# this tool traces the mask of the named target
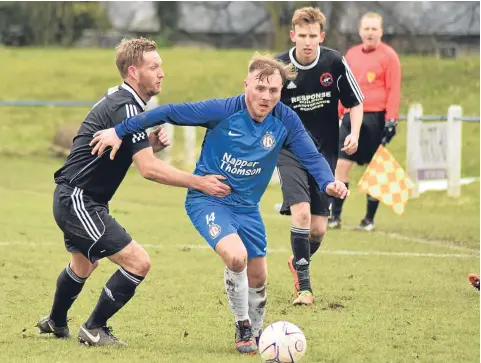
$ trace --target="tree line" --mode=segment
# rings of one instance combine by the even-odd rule
[[[83,30],[91,28],[100,29],[110,27],[105,9],[97,2],[24,2],[9,1],[0,3],[0,43],[17,46],[42,46],[53,45],[70,46],[81,37]]]

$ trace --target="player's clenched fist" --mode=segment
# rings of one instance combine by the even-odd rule
[[[342,199],[347,198],[345,197],[349,196],[349,191],[344,183],[338,180],[335,180],[335,181],[328,184],[326,188],[326,194],[335,197]]]
[[[153,152],[157,152],[162,150],[167,147],[170,146],[170,141],[166,132],[161,126],[154,131],[149,134],[149,141],[153,149]]]

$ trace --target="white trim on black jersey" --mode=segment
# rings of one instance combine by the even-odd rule
[[[346,76],[349,83],[359,103],[362,103],[364,99],[363,93],[362,93],[358,84],[345,58],[346,57],[342,57],[342,62],[346,70]]]
[[[105,154],[113,148],[109,146],[106,149],[102,155],[98,156],[81,169],[80,171],[75,174],[69,182],[70,185],[81,173],[98,160]]]
[[[129,118],[134,116],[138,114],[137,107],[136,109],[135,105],[130,104],[126,104],[125,106],[126,110],[126,114],[127,118]]]
[[[296,47],[291,48],[289,51],[289,57],[292,64],[297,68],[301,70],[307,70],[311,69],[317,65],[320,55],[320,46],[318,46],[317,49],[317,55],[315,60],[310,64],[306,66],[302,65],[295,60],[294,53]]]
[[[129,85],[124,82],[120,87],[126,90],[133,95],[135,99],[139,105],[142,109],[144,111],[146,107],[146,105],[144,102],[138,95]]]

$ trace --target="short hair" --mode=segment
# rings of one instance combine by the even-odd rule
[[[305,7],[296,10],[293,15],[292,20],[292,27],[293,31],[296,25],[308,24],[312,24],[319,23],[321,32],[323,31],[326,22],[326,18],[324,14],[317,8],[309,7]]]
[[[281,62],[276,59],[271,55],[267,54],[255,54],[250,61],[248,67],[248,73],[253,73],[259,70],[259,74],[255,77],[261,81],[263,81],[268,77],[273,75],[277,72],[279,73],[282,79],[283,84],[288,80],[292,80],[296,78],[296,74],[295,69],[291,63],[287,65]]]
[[[360,21],[359,26],[361,26],[362,20],[366,18],[372,18],[379,19],[381,28],[382,28],[383,24],[383,19],[381,15],[377,13],[373,12],[369,12],[367,13],[366,13],[362,16]]]
[[[116,46],[116,64],[120,74],[122,78],[126,78],[128,71],[129,66],[133,65],[137,66],[141,65],[143,61],[143,57],[144,53],[157,50],[157,45],[155,41],[146,39],[142,37],[132,39],[122,39],[120,43]]]

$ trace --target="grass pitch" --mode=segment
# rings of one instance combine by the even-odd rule
[[[183,207],[185,191],[144,181],[132,168],[111,204],[112,215],[151,253],[152,270],[130,303],[110,321],[117,335],[130,344],[127,349],[90,349],[78,345],[75,339],[61,341],[36,334],[35,322],[50,311],[57,275],[68,261],[61,234],[52,217],[53,173],[64,161],[51,158],[48,147],[59,125],[82,122],[86,108],[1,107],[0,128],[0,311],[0,362],[148,362],[199,363],[260,362],[259,357],[240,356],[235,352],[233,322],[224,292],[221,261],[191,226]],[[347,228],[328,232],[320,252],[313,258],[312,279],[317,302],[312,308],[292,307],[292,283],[286,262],[289,255],[289,218],[279,216],[273,206],[281,200],[279,186],[270,186],[262,200],[261,209],[269,237],[267,324],[277,320],[288,320],[302,328],[307,338],[308,350],[303,362],[353,363],[358,362],[479,362],[479,293],[467,283],[467,273],[479,271],[479,186],[479,182],[463,187],[461,199],[451,199],[443,192],[428,192],[409,202],[405,215],[399,217],[381,204],[376,221],[378,232],[358,233]],[[0,86],[1,99],[97,100],[107,88],[119,82],[113,61],[113,50],[0,49],[0,66],[5,69]],[[444,114],[450,104],[462,104],[465,115],[479,115],[479,57],[443,61],[432,58],[402,57],[403,80],[401,113],[406,114],[409,103],[422,102],[426,114]],[[160,102],[177,102],[233,95],[242,92],[242,82],[251,51],[204,51],[188,49],[161,50],[167,76]],[[70,327],[74,336],[93,308],[103,285],[116,268],[103,260],[70,311]],[[463,176],[479,176],[479,124],[463,125]],[[344,221],[349,225],[356,225],[364,214],[365,196],[352,187],[352,195],[345,204]],[[405,158],[405,127],[401,122],[398,134],[389,147],[402,165]],[[182,165],[182,148],[176,146],[174,163]],[[357,169],[353,176],[353,185],[363,170]],[[450,74],[456,74],[456,83],[451,81]]]

